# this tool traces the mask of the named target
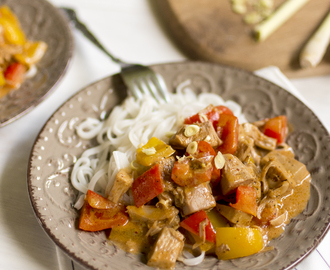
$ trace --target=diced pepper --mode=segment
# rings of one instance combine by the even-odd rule
[[[132,193],[135,204],[138,207],[140,207],[151,200],[164,191],[164,186],[159,167],[159,164],[156,164],[150,169],[144,173],[139,177],[135,179],[132,185]]]
[[[205,108],[196,114],[189,117],[184,120],[184,124],[189,124],[198,123],[202,122],[200,118],[204,116],[206,116],[208,120],[209,120],[213,121],[218,119],[219,118],[219,114],[217,110],[216,111],[213,105],[209,105],[209,106]]]
[[[213,168],[212,163],[213,157],[211,156],[204,157],[192,159],[188,157],[184,157],[174,163],[171,175],[171,179],[177,184],[181,186],[196,186],[202,183],[210,181],[212,176]]]
[[[239,123],[238,118],[233,115],[225,114],[221,114],[219,120],[216,124],[216,130],[219,137],[223,142],[219,147],[218,150],[223,154],[233,154],[236,152],[238,144],[239,127]]]
[[[126,207],[128,215],[132,220],[152,223],[156,221],[164,221],[166,220],[170,222],[174,220],[177,216],[179,212],[179,211],[176,207],[172,206],[164,207],[157,207],[153,205],[145,205],[142,207],[138,207],[131,205],[130,205]]]
[[[227,260],[234,259],[242,257],[249,256],[258,252],[263,249],[263,241],[262,234],[259,229],[254,228],[242,227],[218,227],[216,230],[216,254],[219,260]]]
[[[6,83],[5,76],[4,78],[4,74],[1,70],[0,72],[0,86],[4,86]]]
[[[26,42],[23,47],[23,52],[19,54],[14,55],[15,59],[19,62],[25,65],[29,66],[36,63],[41,60],[41,59],[44,55],[47,49],[47,45],[45,42],[41,41],[38,41],[34,42]]]
[[[219,227],[228,227],[229,225],[226,219],[218,212],[216,208],[213,208],[211,211],[207,212],[207,215],[214,229],[218,228]]]
[[[6,80],[7,85],[13,88],[18,88],[21,84],[23,82],[26,70],[26,68],[23,64],[17,63],[12,63],[12,64],[8,66],[4,73],[4,76]]]
[[[19,24],[19,21],[15,14],[14,14],[8,6],[4,5],[3,4],[0,8],[0,17],[6,18],[10,23],[15,24]]]
[[[234,204],[230,203],[230,206],[238,210],[240,210],[246,213],[251,214],[256,217],[257,211],[257,205],[256,201],[257,197],[257,192],[255,188],[254,187],[246,186],[240,186],[237,188],[236,195],[236,203]]]
[[[222,105],[219,105],[215,107],[219,112],[221,114],[225,114],[234,115],[232,111],[227,107]]]
[[[159,139],[155,137],[153,137],[142,147],[137,149],[137,154],[136,159],[137,163],[138,163],[144,166],[150,166],[152,165],[160,159],[162,158],[166,158],[170,156],[175,153],[175,150],[169,145],[168,145]]]
[[[2,71],[0,71],[0,98],[1,98],[7,94],[9,92],[8,89],[7,89],[3,87],[6,83],[6,81],[4,75]]]
[[[263,130],[264,130],[264,134],[267,136],[277,139],[277,143],[283,143],[285,140],[287,133],[287,117],[283,115],[269,119],[265,124]]]
[[[197,235],[200,236],[200,223],[204,221],[206,221],[205,230],[205,239],[208,241],[215,243],[216,239],[216,236],[215,231],[205,211],[203,210],[198,212],[197,212],[180,222],[180,226],[192,233]]]
[[[86,200],[90,206],[96,209],[113,209],[118,208],[119,210],[122,208],[120,204],[115,203],[94,192],[95,191],[88,190],[86,196]]]
[[[193,154],[191,155],[195,157],[195,158],[199,158],[212,155],[213,156],[217,155],[216,154],[215,150],[212,147],[208,142],[204,141],[199,141],[198,144],[197,151]]]
[[[112,209],[98,209],[92,208],[86,200],[80,212],[79,224],[79,228],[86,231],[99,231],[118,226],[124,225],[128,221],[128,217],[124,210]]]
[[[214,254],[215,252],[215,243],[208,241],[204,241],[206,242],[201,243],[201,238],[197,235],[189,232],[190,233],[189,237],[191,236],[194,240],[195,243],[200,243],[198,247],[203,251],[208,253],[210,254]]]
[[[201,119],[201,117],[206,116],[207,119],[212,123],[218,121],[220,113],[221,114],[229,114],[233,115],[232,111],[228,108],[225,106],[220,105],[218,106],[208,105],[210,106],[208,106],[196,114],[189,117],[184,120],[184,124],[192,124],[198,122],[198,123],[202,122]]]
[[[196,157],[194,158],[199,158],[208,156],[212,156],[214,157],[216,156],[216,152],[215,151],[209,143],[205,141],[199,141],[198,144],[197,151],[192,156]],[[215,167],[214,160],[214,158],[212,162],[213,168],[211,179],[211,184],[214,188],[220,181],[221,171]]]
[[[11,44],[19,45],[23,45],[25,41],[25,35],[23,31],[17,18],[16,17],[7,6],[4,6],[0,8],[0,15],[1,13],[0,20],[0,24],[2,25],[3,29],[3,34],[6,41]]]

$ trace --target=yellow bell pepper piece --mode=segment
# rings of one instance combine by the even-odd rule
[[[5,19],[9,21],[13,24],[19,25],[19,21],[16,16],[11,10],[8,6],[4,5],[0,7],[0,11],[1,17],[7,18]]]
[[[136,159],[137,163],[138,163],[144,166],[150,166],[162,158],[166,158],[172,155],[175,151],[170,145],[168,145],[159,139],[155,137],[152,137],[145,145],[140,148],[137,149],[137,155]]]
[[[0,71],[0,86],[4,86],[6,83],[6,81],[4,75],[2,71]]]
[[[217,208],[213,208],[211,211],[207,212],[207,215],[214,229],[218,228],[219,227],[228,227],[229,225],[227,221],[216,209]]]
[[[255,228],[241,227],[220,227],[216,229],[216,254],[219,260],[227,260],[234,259],[242,257],[249,256],[258,252],[263,249],[263,241],[262,234],[260,230]]]
[[[209,241],[206,241],[198,245],[198,246],[201,250],[202,251],[206,252],[208,254],[214,254],[215,248],[215,243],[213,243]],[[194,239],[195,243],[199,243],[203,241],[202,240],[198,235],[188,232],[192,239]]]
[[[1,98],[7,94],[9,92],[7,88],[3,87],[6,83],[4,75],[2,71],[0,71],[0,98]]]
[[[219,227],[228,227],[229,225],[225,218],[220,215],[218,211],[214,208],[211,211],[207,212],[207,215],[214,229],[218,228]],[[206,241],[198,246],[203,251],[207,252],[209,254],[214,254],[215,250],[215,244],[211,242],[207,241]],[[194,234],[190,233],[190,234],[195,241],[196,242],[198,243],[202,241],[200,237]]]
[[[47,49],[47,45],[45,42],[41,41],[38,41],[34,42],[28,42],[24,44],[22,53],[14,55],[15,59],[19,62],[21,63],[29,66],[34,64],[38,62],[44,55]]]
[[[22,29],[21,28],[19,21],[17,18],[11,11],[8,6],[2,6],[0,9],[0,24],[2,24],[4,37],[7,42],[11,44],[19,45],[23,45],[25,42],[25,35]]]

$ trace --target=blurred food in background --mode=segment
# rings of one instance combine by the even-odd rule
[[[283,24],[310,0],[287,0],[274,11],[274,0],[230,0],[233,13],[234,12],[243,15],[243,19],[245,23],[255,25],[254,30],[254,36],[257,41],[263,41],[269,36],[278,28]],[[300,66],[303,68],[315,68],[320,62],[325,54],[330,41],[330,11],[328,14],[306,44],[300,55]]]
[[[270,15],[271,15],[274,9],[274,0],[230,0],[231,4],[232,11],[243,16],[243,19],[246,24],[255,24],[260,22],[265,19]]]
[[[330,52],[329,46],[330,34],[330,18],[326,20],[330,10],[330,2],[326,0],[205,0],[158,0],[156,6],[159,10],[159,17],[164,21],[164,26],[177,44],[190,59],[208,61],[237,67],[252,71],[269,66],[277,66],[287,77],[292,78],[324,75],[329,74]]]
[[[18,19],[8,6],[1,6],[0,9],[0,98],[12,91],[18,89],[25,79],[34,76],[37,70],[36,69],[35,64],[39,62],[44,55],[47,49],[47,44],[42,41],[32,41],[27,39]]]

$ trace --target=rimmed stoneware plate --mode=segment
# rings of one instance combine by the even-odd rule
[[[73,52],[73,40],[67,19],[58,9],[45,0],[3,0],[0,5],[8,5],[17,16],[26,35],[29,40],[42,40],[48,44],[48,48],[43,58],[37,65],[37,74],[23,83],[19,89],[11,92],[6,96],[0,99],[0,127],[12,122],[29,112],[47,97],[54,89],[56,84],[62,77],[67,68],[68,64]]]
[[[293,129],[286,140],[293,148],[299,160],[306,164],[312,175],[311,198],[305,210],[288,225],[283,235],[269,244],[274,246],[274,250],[244,258],[227,261],[219,261],[214,257],[206,258],[202,264],[195,267],[184,267],[181,263],[177,263],[176,269],[288,269],[296,265],[308,255],[318,244],[329,230],[330,194],[330,166],[328,166],[330,157],[330,141],[329,134],[312,111],[296,98],[285,90],[249,72],[230,67],[200,62],[185,62],[152,66],[152,68],[162,74],[170,91],[174,91],[179,84],[190,79],[189,87],[197,92],[205,91],[218,93],[226,100],[230,99],[239,103],[249,121],[285,114],[292,125]],[[104,118],[116,104],[121,103],[126,96],[125,88],[118,74],[94,83],[83,89],[62,105],[47,122],[36,139],[31,154],[28,168],[28,190],[35,213],[45,231],[58,246],[75,261],[91,269],[148,269],[143,256],[127,254],[108,241],[104,232],[93,233],[77,230],[78,212],[71,207],[78,195],[70,183],[70,172],[73,164],[85,149],[94,145],[95,141],[81,140],[75,134],[75,125],[87,117]]]

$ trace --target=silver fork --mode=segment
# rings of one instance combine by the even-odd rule
[[[104,48],[104,47],[82,22],[77,18],[76,12],[72,9],[63,7],[62,9],[66,14],[75,27],[76,29],[80,30],[83,34],[87,38],[107,55],[113,61],[120,65],[121,69],[121,76],[125,84],[133,96],[138,99],[144,95],[149,95],[155,98],[159,103],[168,102],[170,101],[170,97],[168,93],[166,85],[161,75],[157,73],[150,68],[139,64],[133,64],[125,62],[115,57]]]

